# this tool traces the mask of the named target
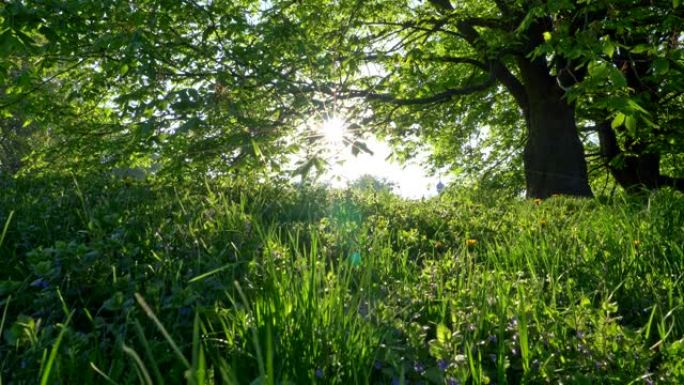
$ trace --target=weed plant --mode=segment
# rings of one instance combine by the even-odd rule
[[[0,384],[451,384],[684,384],[684,196],[670,191],[603,201],[559,197],[533,202],[492,192],[450,191],[430,200],[406,201],[385,192],[296,187],[277,181],[261,184],[246,178],[167,184],[161,181],[133,181],[90,176],[3,179],[0,197]]]

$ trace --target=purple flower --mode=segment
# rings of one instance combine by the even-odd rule
[[[414,369],[417,373],[421,374],[425,371],[425,367],[419,362],[415,362],[414,365]]]
[[[49,282],[42,278],[39,278],[30,283],[31,288],[32,287],[35,287],[43,289],[48,287],[49,286]]]
[[[377,370],[383,369],[382,368],[382,364],[379,360],[375,360],[374,364],[374,368]]]
[[[496,335],[492,335],[488,336],[487,340],[492,343],[495,344],[497,343],[498,339]]]
[[[438,368],[443,372],[446,371],[449,366],[449,364],[446,360],[440,359],[437,363]]]
[[[458,380],[452,377],[449,377],[447,380],[447,384],[450,385],[461,385],[461,382]]]
[[[400,385],[401,383],[400,379],[396,377],[393,377],[392,380],[392,385]]]
[[[320,379],[323,378],[324,374],[323,370],[321,368],[317,368],[314,373],[316,378]]]

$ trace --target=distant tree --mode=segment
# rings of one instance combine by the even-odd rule
[[[385,178],[372,175],[368,174],[364,174],[353,181],[349,185],[349,189],[356,189],[365,191],[384,192],[391,192],[395,187],[395,183],[390,181]]]

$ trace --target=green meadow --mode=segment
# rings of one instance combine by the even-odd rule
[[[0,273],[0,383],[5,384],[465,384],[675,384],[684,382],[684,195],[666,190],[638,196],[589,199],[554,197],[544,200],[529,200],[500,193],[451,189],[432,199],[411,201],[374,189],[336,190],[246,179],[208,179],[194,183],[173,183],[97,177],[3,179],[0,207],[2,269]]]

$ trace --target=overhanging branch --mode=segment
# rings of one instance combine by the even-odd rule
[[[398,98],[391,94],[383,93],[378,93],[362,90],[351,90],[346,92],[345,96],[352,98],[362,98],[389,103],[401,106],[412,105],[423,105],[444,102],[449,100],[456,96],[466,95],[486,90],[494,84],[496,79],[492,71],[488,79],[481,83],[459,88],[452,88],[430,96],[418,98]]]

